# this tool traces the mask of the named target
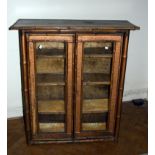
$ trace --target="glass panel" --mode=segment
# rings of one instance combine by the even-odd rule
[[[35,48],[36,46],[36,85],[38,105],[38,111],[39,131],[42,132],[49,132],[53,133],[58,132],[65,132],[65,123],[66,125],[65,118],[66,114],[65,107],[65,93],[64,95],[65,89],[65,73],[66,67],[65,63],[66,61],[65,44],[62,42],[37,42]]]
[[[111,66],[113,54],[113,43],[111,42],[85,42],[84,45],[84,56],[83,61],[84,59],[83,68],[83,93],[82,114],[81,120],[82,124],[82,130],[85,131],[105,131],[106,129],[108,116],[108,112],[109,108],[108,106],[110,94],[111,71]]]
[[[102,58],[98,57],[85,57],[84,60],[84,73],[99,73],[106,74],[110,74],[111,60],[111,58],[106,58],[102,57],[104,58],[100,57]]]
[[[85,42],[84,45],[84,54],[85,52],[86,56],[91,55],[103,55],[105,54],[110,56],[111,53],[112,55],[113,47],[112,42]]]
[[[83,89],[83,98],[86,99],[107,99],[109,96],[109,86],[107,85],[98,85],[94,84],[96,85],[87,85],[85,86],[84,84]]]
[[[59,57],[65,56],[65,52],[64,50],[65,46],[64,43],[60,42],[38,42],[37,41],[36,46],[37,55],[48,56],[61,56]]]

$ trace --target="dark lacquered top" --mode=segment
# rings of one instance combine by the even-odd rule
[[[85,29],[85,30],[90,29],[96,29],[107,30],[105,29],[111,30],[115,29],[124,30],[134,30],[139,29],[141,28],[133,24],[126,20],[80,20],[56,19],[20,19],[8,29],[13,30],[32,30],[34,29],[39,30],[43,30],[47,29],[50,30],[57,29],[55,30],[62,29],[68,29],[72,30]]]

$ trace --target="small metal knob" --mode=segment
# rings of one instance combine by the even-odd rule
[[[107,46],[105,46],[105,50],[108,50],[110,48]]]
[[[38,49],[42,49],[43,47],[44,46],[40,45],[39,44]]]

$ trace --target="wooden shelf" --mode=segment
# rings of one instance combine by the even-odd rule
[[[37,86],[37,99],[42,101],[43,100],[64,100],[65,94],[65,86],[59,85],[48,85],[46,86]]]
[[[38,84],[36,85],[41,86],[60,85],[64,86],[65,84],[66,83],[62,81],[66,81],[65,80],[64,74],[48,73],[40,73],[38,74],[37,75],[37,82]],[[104,84],[109,85],[110,83],[110,76],[109,74],[99,73],[84,73],[84,78],[83,76],[84,80],[83,85],[99,85]]]
[[[104,81],[106,82],[84,82],[83,85],[104,85],[102,84],[106,85],[109,85],[111,83],[107,81],[108,82]]]
[[[39,73],[62,73],[63,75],[65,68],[65,59],[60,57],[47,57],[37,56],[36,63],[37,68],[36,66],[36,72]]]
[[[84,64],[83,62],[84,67],[83,72],[86,73],[99,73],[110,74],[111,70],[111,60],[112,60],[111,58],[103,57],[95,57],[87,58],[89,57],[84,57]]]
[[[67,120],[65,119],[66,117],[64,113],[63,114],[58,112],[57,113],[53,112],[55,113],[48,112],[50,113],[45,112],[47,113],[38,113],[38,122],[41,123],[63,123]]]
[[[83,100],[83,105],[82,112],[85,113],[96,113],[107,112],[108,110],[108,99],[90,99],[88,100]]]
[[[65,112],[65,108],[64,101],[62,100],[49,100],[51,101],[48,100],[46,101],[38,101],[38,112],[41,113],[46,114],[55,113],[64,114]]]
[[[64,123],[39,123],[39,130],[42,132],[64,132],[65,131],[65,127]]]
[[[82,123],[82,130],[87,131],[101,130],[106,130],[106,123]]]
[[[84,73],[84,78],[83,76],[84,80],[83,85],[99,85],[97,84],[101,85],[99,84],[105,84],[109,85],[110,83],[110,74],[98,73]]]
[[[84,58],[97,58],[95,57],[100,58],[112,58],[114,56],[111,54],[103,54],[105,55],[99,54],[86,54],[85,53]]]
[[[41,86],[64,86],[65,84],[65,82],[61,82],[53,83],[55,82],[51,83],[53,82],[49,83],[39,83],[36,85]]]
[[[82,113],[82,115],[81,122],[84,123],[104,123],[108,121],[108,112],[106,111],[107,112],[103,111],[105,112],[98,112],[86,113]]]
[[[109,85],[87,85],[83,86],[83,99],[105,99],[109,98],[109,90],[110,92],[109,87],[110,89]]]
[[[63,55],[52,55],[54,56],[46,55],[38,55],[37,58],[39,57],[44,58],[52,58],[50,59],[54,58],[52,59],[56,58],[61,58],[62,59],[67,58]]]
[[[58,74],[50,73],[52,74],[49,73],[45,74],[47,73],[43,74],[37,74],[37,85],[40,86],[47,86],[56,85],[60,85],[64,86],[65,84],[65,83],[64,80],[65,82],[64,74]]]

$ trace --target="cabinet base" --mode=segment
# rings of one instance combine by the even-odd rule
[[[111,137],[107,137],[95,139],[76,139],[72,140],[74,139],[66,140],[32,140],[28,141],[28,143],[29,145],[34,144],[50,144],[54,143],[52,144],[67,143],[71,143],[86,142],[97,142],[106,141],[110,141],[117,142],[117,139],[115,137],[109,136]]]

